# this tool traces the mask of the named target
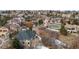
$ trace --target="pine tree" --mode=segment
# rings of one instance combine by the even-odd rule
[[[38,21],[39,25],[43,24],[43,20],[42,19]]]
[[[20,49],[21,47],[20,43],[16,38],[14,39],[13,40],[12,44],[13,48]]]
[[[68,33],[64,26],[65,25],[61,25],[60,33],[64,35],[67,35]]]

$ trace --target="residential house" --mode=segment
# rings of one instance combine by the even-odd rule
[[[46,18],[44,21],[44,27],[47,27],[49,23],[49,18]]]
[[[69,33],[77,33],[77,25],[74,25],[66,24],[65,27]]]
[[[20,25],[15,23],[13,24],[9,24],[9,27],[10,31],[14,31],[13,32],[21,30],[20,29]]]
[[[60,23],[61,19],[62,18],[52,18],[51,17],[50,24],[55,23]]]
[[[4,36],[6,38],[10,37],[7,35],[9,35],[9,31],[8,28],[4,27],[0,27],[0,36]]]
[[[39,37],[37,36],[36,32],[29,29],[27,29],[23,30],[25,29],[22,30],[18,33],[16,37],[24,47],[25,48],[34,48],[35,47],[37,42],[39,41]],[[36,43],[33,43],[34,42]]]
[[[6,43],[8,43],[9,39],[9,29],[5,27],[0,27],[0,48],[7,48],[8,44]],[[7,47],[6,45],[7,44]],[[4,45],[5,45],[5,46],[4,47]]]
[[[70,12],[69,14],[62,14],[62,17],[70,18],[71,16]]]
[[[7,22],[6,28],[7,27],[13,32],[20,30],[21,21],[22,22],[24,22],[24,19],[22,17],[16,16],[16,17],[8,21]]]

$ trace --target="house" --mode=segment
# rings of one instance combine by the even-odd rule
[[[29,20],[25,22],[25,26],[29,28],[32,28],[33,27],[33,23],[32,20]]]
[[[37,36],[36,32],[29,29],[27,29],[23,30],[25,29],[22,30],[18,33],[16,37],[25,48],[31,48],[36,46],[36,44],[34,43],[33,45],[33,42],[37,42],[39,41],[39,37]],[[36,40],[37,40],[38,41],[36,41]]]
[[[71,14],[62,14],[62,17],[70,18],[71,16]]]
[[[6,27],[10,29],[8,30],[12,33],[20,30],[20,25],[16,23],[7,23]]]
[[[54,18],[51,18],[50,23],[50,24],[55,23],[60,23],[61,19],[62,18],[56,18],[58,17]]]
[[[4,27],[0,27],[0,36],[5,36],[3,37],[7,38],[9,34],[9,32],[8,28]]]
[[[79,25],[65,25],[66,28],[69,33],[77,33],[79,30]]]
[[[17,15],[18,16],[16,16],[10,20],[7,21],[8,24],[17,23],[18,24],[22,24],[20,23],[25,21],[25,19],[24,18]]]
[[[4,27],[0,27],[0,48],[7,48],[8,44],[7,44],[9,41],[9,32],[8,28]],[[4,45],[5,45],[5,46],[4,47]],[[7,46],[6,47],[6,45],[7,45]]]
[[[49,18],[46,18],[44,21],[44,26],[47,27],[49,23]]]
[[[16,23],[20,24],[18,23],[21,23],[21,19],[19,18],[14,18],[12,19],[8,21],[7,20],[8,24]]]
[[[8,21],[7,20],[7,24],[6,27],[10,29],[10,30],[14,32],[20,29],[20,27],[21,23],[24,19],[17,16],[17,17],[14,18]]]
[[[77,33],[77,25],[74,25],[66,24],[65,27],[69,33]]]
[[[41,36],[41,40],[43,45],[49,48],[57,48],[57,46],[55,42],[55,39],[58,39],[59,35],[59,33],[54,31],[51,31],[45,28],[39,28],[38,31],[39,36]]]

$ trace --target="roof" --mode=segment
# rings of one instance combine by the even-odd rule
[[[4,27],[0,27],[0,36],[3,34],[9,33],[7,32],[9,31],[8,28]]]
[[[56,29],[57,30],[61,28],[61,24],[59,23],[55,24],[51,24],[47,27],[51,29]]]
[[[16,37],[18,40],[30,40],[34,38],[36,33],[35,31],[29,30],[23,30],[21,31],[20,31]]]
[[[8,30],[8,28],[4,27],[0,27],[0,29],[4,30],[4,29]]]
[[[72,25],[66,24],[65,27],[68,28],[76,28],[78,26],[76,25]]]

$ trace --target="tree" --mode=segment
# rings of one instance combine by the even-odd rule
[[[65,25],[61,25],[60,33],[64,35],[67,35],[68,33],[64,26]]]
[[[3,26],[7,23],[6,20],[0,20],[0,26]]]
[[[6,16],[5,15],[5,19],[8,20],[12,19],[14,17]]]
[[[73,24],[78,25],[79,25],[79,23],[77,19],[73,19]]]
[[[39,26],[40,25],[43,24],[43,20],[42,19],[38,21]]]
[[[7,22],[7,21],[11,19],[13,17],[7,16],[3,16],[3,17],[2,19],[0,15],[0,26],[4,26]]]
[[[64,25],[65,25],[65,22],[62,18],[60,22]]]
[[[20,43],[16,38],[14,39],[13,40],[12,44],[13,48],[20,49],[21,47]]]

